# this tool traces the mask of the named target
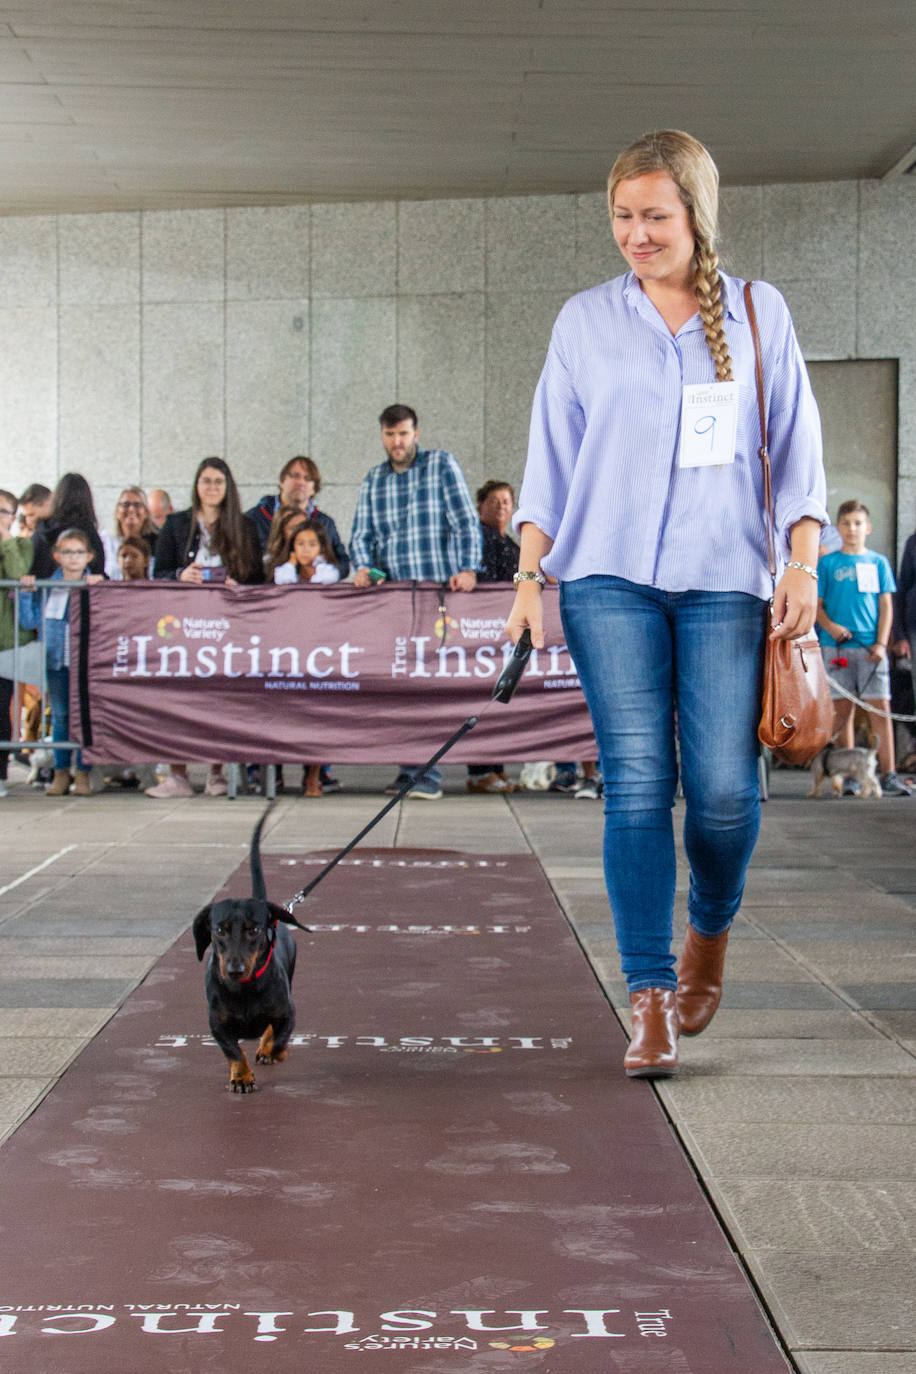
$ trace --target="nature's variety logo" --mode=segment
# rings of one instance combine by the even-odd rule
[[[457,630],[458,626],[457,622],[448,614],[444,607],[439,607],[439,613],[434,623],[434,632],[439,645],[447,643],[450,635]]]
[[[557,1343],[552,1339],[536,1337],[530,1343],[518,1344],[511,1344],[505,1341],[492,1341],[488,1343],[491,1348],[508,1351],[512,1353],[533,1352],[554,1348]]]
[[[156,629],[158,637],[169,639],[173,638],[174,634],[180,623],[177,618],[171,615],[165,615],[158,620]]]

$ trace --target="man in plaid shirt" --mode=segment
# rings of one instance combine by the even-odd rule
[[[478,515],[461,469],[453,455],[441,449],[419,450],[417,416],[409,406],[391,405],[380,415],[381,437],[388,459],[370,470],[361,486],[352,530],[350,548],[356,587],[370,586],[369,568],[379,569],[391,580],[447,581],[452,590],[473,591],[482,554],[482,539]]]
[[[417,412],[404,405],[389,405],[379,416],[386,460],[369,471],[360,488],[349,549],[355,570],[353,582],[356,587],[370,587],[375,569],[391,580],[447,582],[452,591],[473,591],[482,557],[482,534],[478,514],[460,467],[452,454],[442,449],[419,450]],[[414,781],[408,796],[436,799],[441,796],[441,772],[437,767],[420,777],[418,769],[405,766],[387,792],[396,793],[408,775]]]

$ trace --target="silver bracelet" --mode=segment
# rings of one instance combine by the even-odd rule
[[[513,574],[513,581],[516,586],[520,583],[526,581],[533,581],[542,586],[547,582],[544,574],[539,571],[520,571]]]
[[[799,561],[792,561],[786,564],[786,568],[794,568],[805,572],[816,581],[819,581],[817,570],[809,565]]]

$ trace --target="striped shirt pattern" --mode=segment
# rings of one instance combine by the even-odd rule
[[[605,573],[666,590],[736,590],[768,598],[773,588],[766,567],[765,524],[753,344],[739,280],[724,275],[724,326],[740,396],[735,463],[711,467],[678,468],[682,391],[685,384],[714,382],[715,371],[698,314],[673,336],[631,272],[574,296],[559,313],[533,404],[527,464],[514,526],[530,521],[555,540],[542,562],[543,570],[562,581]],[[777,289],[761,281],[752,287],[763,356],[778,552],[786,558],[789,526],[806,515],[827,523],[819,415],[787,307]]]
[[[371,469],[361,485],[351,536],[350,553],[354,568],[376,567],[393,580],[446,581],[450,575],[466,570],[478,571],[481,562],[482,540],[479,518],[460,467],[451,452],[436,450],[418,450],[413,463],[405,472],[397,473],[388,460]]]

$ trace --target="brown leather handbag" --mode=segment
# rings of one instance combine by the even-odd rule
[[[797,640],[773,640],[769,637],[771,605],[767,610],[762,702],[758,738],[776,757],[789,764],[806,766],[831,739],[834,728],[834,713],[819,643],[814,633]],[[777,570],[770,462],[768,453],[762,356],[750,282],[743,289],[755,350],[755,369],[761,440],[759,452],[763,468],[768,567],[775,591]]]

